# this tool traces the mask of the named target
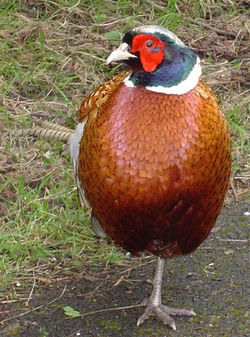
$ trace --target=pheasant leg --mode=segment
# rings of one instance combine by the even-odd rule
[[[151,296],[142,304],[147,306],[146,307],[145,311],[139,318],[137,322],[137,327],[141,324],[152,315],[157,316],[155,317],[164,323],[168,325],[176,331],[176,326],[174,321],[170,315],[180,315],[191,316],[196,315],[194,311],[190,310],[182,309],[171,308],[161,304],[161,290],[162,278],[164,266],[164,260],[158,257],[157,265],[153,282],[153,290]]]

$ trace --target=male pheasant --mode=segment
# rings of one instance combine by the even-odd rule
[[[116,61],[122,61],[131,71],[116,76],[102,85],[81,103],[80,120],[69,143],[74,164],[76,179],[82,206],[92,208],[91,222],[94,232],[102,236],[107,235],[126,250],[137,255],[144,250],[159,256],[153,284],[153,292],[145,303],[146,307],[145,313],[138,318],[137,326],[152,314],[164,323],[176,329],[174,321],[169,315],[196,315],[190,310],[169,308],[161,304],[161,287],[164,259],[189,253],[195,250],[208,235],[216,220],[221,208],[228,184],[231,164],[230,139],[227,124],[221,113],[214,92],[201,80],[201,69],[199,57],[191,50],[173,33],[158,26],[151,25],[136,28],[125,34],[122,44],[107,58],[107,64]]]

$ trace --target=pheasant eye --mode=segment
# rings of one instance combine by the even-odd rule
[[[146,47],[149,48],[153,47],[154,42],[152,40],[148,40],[147,42],[146,40]]]

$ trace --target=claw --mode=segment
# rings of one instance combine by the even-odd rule
[[[168,325],[172,328],[172,329],[176,331],[176,326],[174,320]]]

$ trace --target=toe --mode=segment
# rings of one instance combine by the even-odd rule
[[[146,309],[144,313],[144,314],[139,317],[137,322],[137,326],[141,325],[145,320],[149,318],[150,314],[149,310]]]
[[[164,305],[161,305],[161,309],[166,313],[169,315],[178,315],[182,316],[180,315],[187,316],[194,316],[197,314],[194,311],[190,310],[183,309],[171,308]]]
[[[161,305],[162,306],[151,306],[147,307],[144,313],[139,318],[137,322],[137,326],[141,325],[145,320],[149,318],[149,316],[153,315],[154,316],[159,320],[165,324],[170,326],[172,329],[176,330],[176,326],[174,321],[169,315],[162,307],[165,307]]]
[[[174,321],[169,315],[169,314],[164,311],[161,306],[155,308],[155,314],[156,318],[163,322],[164,324],[168,325],[175,330],[176,330],[176,326]]]
[[[171,308],[161,304],[157,306],[152,305],[152,303],[147,303],[147,305],[145,311],[139,318],[137,322],[137,326],[141,325],[143,322],[151,316],[154,316],[159,320],[170,327],[174,330],[176,330],[176,326],[174,321],[171,315],[179,315],[192,316],[196,315],[194,311],[190,310],[182,309]]]

